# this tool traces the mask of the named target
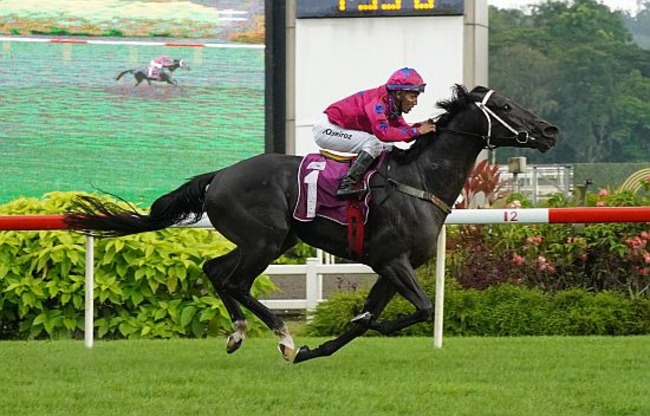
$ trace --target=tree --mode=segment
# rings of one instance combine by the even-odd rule
[[[632,34],[637,43],[643,48],[650,49],[650,1],[638,1],[639,5],[639,12],[634,16],[627,14],[624,17],[625,24]]]
[[[633,160],[646,157],[638,150],[647,149],[648,119],[649,108],[646,93],[650,73],[650,52],[640,49],[625,26],[620,12],[612,12],[605,6],[594,0],[576,0],[572,2],[548,1],[533,8],[533,14],[527,15],[520,11],[490,9],[490,84],[528,106],[545,118],[559,125],[562,130],[561,141],[553,152],[543,155],[533,154],[527,155],[533,163],[606,162]],[[513,152],[499,152],[498,159],[502,162]]]

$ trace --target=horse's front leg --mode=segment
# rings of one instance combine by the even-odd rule
[[[364,334],[372,326],[372,320],[379,316],[385,307],[392,298],[396,292],[396,289],[390,281],[380,276],[371,289],[363,308],[360,314],[352,319],[350,328],[344,333],[338,337],[322,344],[313,350],[306,346],[299,347],[293,362],[298,363],[311,359],[331,355],[356,338]]]
[[[422,288],[418,281],[414,270],[408,261],[401,261],[394,264],[385,270],[386,275],[391,281],[396,286],[397,292],[415,306],[415,312],[411,314],[390,321],[376,322],[369,323],[370,328],[386,335],[393,333],[407,327],[427,320],[431,317],[433,310],[433,305]]]

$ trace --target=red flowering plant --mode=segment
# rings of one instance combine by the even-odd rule
[[[448,274],[459,282],[462,287],[483,289],[496,284],[507,283],[518,284],[553,291],[579,287],[594,291],[612,290],[627,293],[631,296],[650,296],[650,246],[647,241],[650,234],[650,223],[593,223],[595,224],[477,225],[449,227],[447,247],[448,251]],[[650,206],[650,201],[647,197],[628,191],[597,190],[594,194],[589,194],[587,200],[589,206]],[[531,203],[522,195],[511,194],[504,200],[500,199],[504,194],[497,185],[501,183],[493,176],[490,182],[494,187],[494,192],[490,192],[486,181],[468,181],[464,195],[477,194],[472,187],[476,185],[487,195],[500,196],[486,199],[494,203],[501,201],[510,208],[531,207]],[[564,207],[576,205],[581,201],[555,193],[546,199],[545,207]],[[467,201],[455,208],[471,206],[471,201]],[[484,173],[469,177],[485,177]],[[477,169],[486,168],[477,164]],[[645,186],[650,188],[650,181]]]
[[[494,284],[510,282],[517,279],[511,276],[512,270],[511,266],[505,257],[509,251],[506,247],[495,251],[495,246],[503,246],[508,244],[508,239],[494,239],[492,234],[493,226],[489,225],[469,225],[465,226],[450,227],[447,238],[447,249],[451,250],[453,254],[449,256],[448,268],[462,286],[482,289]],[[454,209],[481,208],[490,208],[499,204],[504,204],[508,193],[502,190],[507,182],[501,178],[498,164],[490,165],[487,159],[477,163],[464,185]]]
[[[496,201],[505,197],[507,193],[503,191],[506,181],[501,179],[498,164],[490,165],[486,158],[476,164],[472,172],[464,185],[459,198],[453,208],[459,209],[491,207]]]

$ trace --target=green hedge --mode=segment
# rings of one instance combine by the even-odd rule
[[[650,298],[630,298],[620,293],[608,292],[593,293],[582,289],[573,289],[552,293],[546,293],[538,289],[507,284],[492,286],[485,290],[461,289],[457,284],[448,284],[445,292],[444,317],[444,333],[450,336],[530,336],[553,335],[629,335],[650,334]],[[350,320],[361,311],[367,292],[338,293],[317,307],[313,319],[308,325],[308,333],[315,336],[335,336],[345,330]],[[397,297],[388,305],[380,319],[391,319],[412,312],[414,308],[401,298]],[[430,336],[433,332],[432,321],[426,322],[407,328],[395,335]],[[435,289],[433,282],[428,281],[423,286],[433,303]],[[369,335],[377,334],[370,330]]]
[[[232,248],[232,244],[213,231],[194,229],[170,229],[120,238],[96,240],[94,297],[95,307],[95,329],[97,338],[140,338],[200,337],[232,330],[230,320],[220,300],[214,296],[211,284],[202,272],[201,265],[205,260],[224,254]],[[55,338],[83,337],[84,313],[85,236],[65,231],[0,232],[0,339]],[[41,200],[22,198],[0,207],[0,215],[55,214],[65,212],[75,193],[49,193]],[[252,290],[255,296],[271,292],[274,288],[268,277],[257,278]],[[265,328],[259,320],[246,312],[251,322],[252,335]]]

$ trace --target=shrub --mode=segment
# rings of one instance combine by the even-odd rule
[[[110,29],[101,35],[101,36],[112,37],[125,37],[125,34],[121,31],[117,29],[111,28],[113,29]]]
[[[194,229],[168,229],[162,231],[112,239],[101,239],[96,242],[94,295],[97,338],[165,338],[186,336],[199,337],[231,330],[230,319],[220,300],[214,296],[211,285],[200,268],[204,260],[224,254],[232,248],[232,244],[213,231]],[[10,231],[0,233],[0,339],[80,337],[84,322],[84,262],[85,240],[83,236],[65,231],[39,231],[35,232]],[[71,193],[49,193],[41,200],[22,198],[0,207],[0,214],[48,214],[65,212],[75,194]],[[271,291],[273,286],[268,277],[259,277],[251,290],[257,296]],[[261,322],[246,312],[252,323],[252,335],[263,327]]]
[[[352,292],[339,292],[332,295],[327,301],[320,303],[317,307],[312,320],[307,326],[309,335],[322,336],[339,334],[345,330],[350,320],[359,313],[362,309],[367,292],[363,291],[356,291]]]
[[[636,306],[643,303],[639,301],[633,302],[619,294],[610,292],[590,293],[580,290],[570,290],[558,293],[552,298],[552,310],[562,335],[633,335],[647,333],[647,321],[643,321],[643,315],[640,316]]]
[[[451,336],[529,336],[552,335],[633,335],[650,333],[650,299],[641,298],[631,299],[619,293],[612,292],[592,293],[580,288],[552,293],[530,288],[506,284],[494,286],[486,290],[464,289],[455,284],[449,284],[445,294],[444,317],[444,332]],[[316,310],[312,322],[308,324],[309,334],[316,336],[338,336],[347,326],[351,318],[360,312],[368,292],[340,293],[319,305]],[[412,312],[413,307],[401,298],[391,300],[381,320],[392,319]],[[396,335],[407,335],[430,336],[433,330],[431,321],[405,329]],[[425,290],[430,299],[434,299],[433,282],[424,282]],[[376,334],[370,330],[369,335]]]

